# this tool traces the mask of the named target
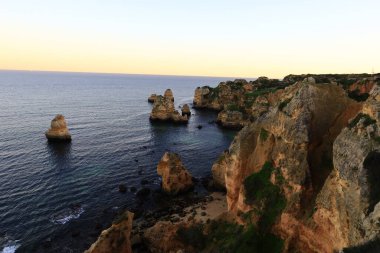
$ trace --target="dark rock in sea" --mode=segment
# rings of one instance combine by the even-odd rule
[[[149,181],[146,179],[142,179],[140,183],[142,184],[140,185],[144,185],[149,184]]]
[[[143,188],[137,192],[136,195],[137,197],[141,198],[145,198],[149,196],[151,192],[152,191],[148,188]]]
[[[79,230],[75,230],[71,232],[71,236],[75,238],[76,237],[80,236],[80,231]]]
[[[198,129],[202,129],[204,127],[202,125],[198,125],[197,127]]]
[[[144,149],[147,149],[147,146],[143,146]]]
[[[131,187],[130,190],[132,193],[136,192],[137,191],[136,187]]]
[[[122,193],[126,193],[127,191],[127,187],[125,185],[121,184],[119,186],[119,192]]]
[[[137,159],[133,160],[137,163],[139,160]]]

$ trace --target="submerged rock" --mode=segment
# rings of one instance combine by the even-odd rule
[[[187,191],[193,187],[193,183],[191,174],[187,170],[184,166],[178,154],[166,152],[160,161],[157,167],[157,172],[162,178],[162,187],[164,191],[170,194],[176,194]]]
[[[60,114],[59,114],[55,116],[55,117],[51,122],[51,127],[45,134],[46,136],[49,141],[64,141],[68,142],[71,141],[71,136],[68,130],[66,122],[64,116]]]
[[[113,223],[111,227],[106,230],[102,231],[102,232],[95,243],[93,243],[89,249],[84,252],[87,253],[107,253],[111,252],[116,253],[132,253],[131,243],[130,239],[130,235],[132,230],[132,223],[134,214],[128,211],[127,211]]]

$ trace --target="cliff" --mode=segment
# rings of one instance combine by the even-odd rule
[[[214,180],[220,184],[224,181],[227,191],[227,201],[229,210],[243,223],[247,223],[247,216],[257,224],[274,220],[272,231],[283,239],[285,252],[330,252],[361,243],[376,236],[379,228],[374,221],[378,218],[379,212],[375,205],[379,202],[378,189],[373,182],[379,178],[375,168],[380,163],[379,146],[379,116],[380,108],[378,87],[375,86],[366,102],[362,104],[348,98],[347,93],[340,87],[334,84],[316,84],[309,79],[285,88],[277,105],[270,108],[268,113],[246,127],[237,135],[230,148],[213,166]],[[269,216],[266,206],[272,201],[271,209],[276,215]],[[268,190],[273,196],[265,195]]]
[[[111,227],[106,230],[104,230],[98,238],[96,242],[91,245],[91,247],[84,253],[132,253],[131,245],[130,236],[132,229],[132,222],[134,214],[128,211],[122,215],[119,219],[114,222]]]

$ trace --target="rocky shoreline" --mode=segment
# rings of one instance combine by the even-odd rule
[[[137,217],[133,224],[130,247],[133,252],[287,252],[349,252],[349,248],[370,242],[379,238],[380,225],[375,221],[379,218],[380,202],[378,195],[380,189],[375,182],[379,177],[377,168],[380,163],[380,75],[361,74],[357,75],[290,75],[281,80],[261,77],[251,83],[241,79],[221,83],[215,88],[206,86],[195,89],[193,108],[219,111],[217,121],[222,127],[242,129],[228,148],[212,166],[213,182],[207,184],[226,190],[226,194],[214,193],[202,198],[191,198],[188,202],[177,196],[168,196],[171,208],[145,213],[139,217],[139,210],[132,210]],[[174,112],[173,98],[169,94],[166,98],[158,96],[155,100],[151,116],[158,112],[164,115],[160,120],[174,120],[167,116]],[[172,178],[166,182],[176,184],[177,178]]]

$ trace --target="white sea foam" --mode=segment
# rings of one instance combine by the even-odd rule
[[[19,243],[18,245],[18,243],[14,241],[11,241],[7,243],[2,250],[1,253],[14,253],[20,245]]]
[[[84,211],[85,210],[81,207],[79,208],[73,209],[69,209],[65,210],[61,213],[52,217],[51,221],[56,224],[64,224],[73,219],[76,219],[80,217],[80,216]]]

